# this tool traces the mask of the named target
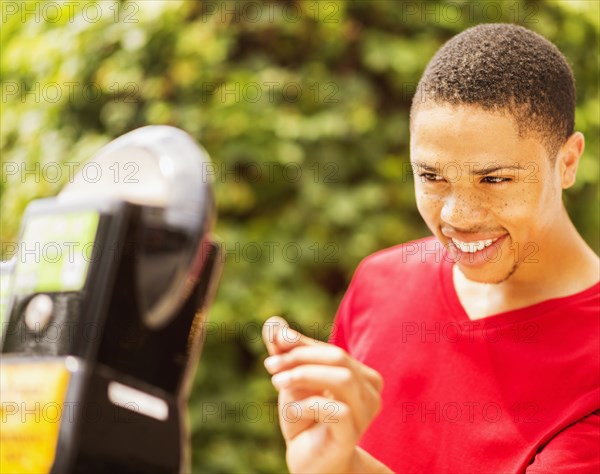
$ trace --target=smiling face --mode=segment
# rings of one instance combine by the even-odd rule
[[[492,112],[470,105],[455,106],[425,103],[412,118],[410,148],[412,168],[415,175],[415,191],[419,212],[432,232],[448,250],[450,256],[469,280],[485,283],[499,283],[505,281],[519,269],[528,266],[527,270],[543,271],[536,256],[548,252],[565,213],[561,198],[561,172],[551,159],[542,141],[534,136],[520,136],[515,122],[509,113]]]

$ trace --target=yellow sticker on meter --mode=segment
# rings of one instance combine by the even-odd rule
[[[65,397],[70,377],[70,373],[65,366],[64,359],[56,361],[11,362],[5,358],[0,365],[0,418],[1,422],[0,437],[0,473],[49,473],[54,461],[60,426],[63,419],[68,415],[64,408]]]

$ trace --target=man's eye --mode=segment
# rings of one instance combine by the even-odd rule
[[[497,184],[511,181],[511,178],[500,177],[496,176],[490,176],[483,178],[483,180],[481,180],[490,184]]]
[[[422,179],[422,181],[438,182],[443,180],[443,177],[440,176],[433,173],[420,173],[419,175]]]

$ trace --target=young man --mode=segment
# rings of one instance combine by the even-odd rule
[[[516,25],[486,24],[467,30],[446,43],[430,62],[420,82],[411,110],[411,153],[418,209],[434,236],[379,252],[362,261],[340,306],[330,344],[317,342],[291,331],[282,319],[272,318],[265,325],[264,337],[271,355],[265,362],[279,393],[281,428],[287,444],[287,461],[291,472],[465,472],[588,473],[600,471],[600,260],[576,231],[562,203],[562,190],[572,186],[584,147],[584,135],[574,131],[575,88],[572,72],[559,50],[539,35]]]

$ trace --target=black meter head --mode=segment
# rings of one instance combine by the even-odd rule
[[[2,267],[5,292],[2,329],[2,398],[14,400],[16,408],[32,402],[75,403],[74,417],[60,422],[60,429],[55,434],[52,456],[33,464],[27,458],[35,447],[25,445],[36,431],[16,418],[2,429],[4,461],[21,473],[26,465],[39,472],[99,472],[111,468],[124,472],[176,472],[185,469],[188,454],[182,403],[186,400],[203,339],[204,320],[220,273],[219,249],[212,232],[216,217],[209,172],[209,158],[205,150],[182,130],[166,126],[147,126],[122,136],[102,148],[56,198],[33,201],[25,211],[18,248],[12,263]],[[50,378],[43,390],[31,386],[30,374],[41,373]],[[83,414],[92,404],[100,414],[92,424]],[[117,423],[114,412],[128,412],[128,423]]]
[[[59,199],[64,202],[88,199],[116,198],[140,205],[143,226],[136,242],[136,295],[144,322],[152,327],[162,327],[176,314],[185,300],[185,294],[195,279],[207,253],[208,242],[215,220],[213,196],[207,173],[210,163],[208,154],[183,131],[170,126],[148,126],[118,138],[106,146],[86,165],[88,173],[80,173],[60,192]]]

